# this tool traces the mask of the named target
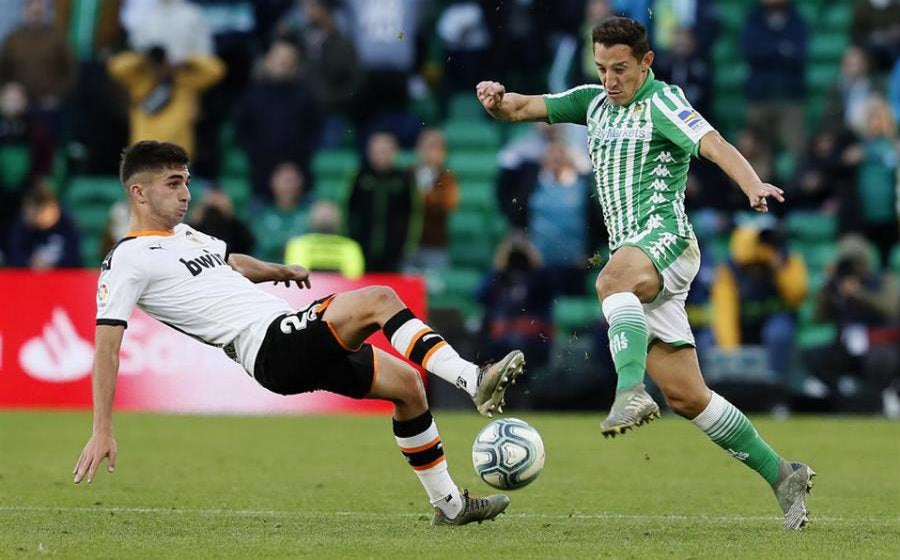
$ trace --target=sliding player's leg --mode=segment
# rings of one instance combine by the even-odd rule
[[[675,347],[662,342],[652,345],[648,353],[647,368],[648,373],[664,394],[671,409],[678,414],[690,420],[715,443],[735,458],[758,473],[774,491],[784,514],[784,529],[802,529],[808,521],[805,500],[815,474],[808,466],[801,463],[784,461],[759,434],[747,417],[723,397],[708,389],[702,377],[695,349],[691,346]]]
[[[372,387],[366,398],[384,399],[394,402],[393,430],[398,446],[423,485],[434,508],[433,525],[459,525],[493,519],[505,510],[510,501],[506,495],[494,495],[483,498],[471,497],[467,491],[460,491],[451,478],[439,433],[430,412],[422,382],[417,372],[407,364],[378,349],[365,344],[360,350],[349,358],[356,363],[362,363],[368,360],[371,352],[373,374]]]
[[[470,394],[480,414],[491,415],[496,410],[501,411],[506,388],[524,371],[524,355],[518,351],[513,351],[497,363],[480,367],[462,358],[444,338],[415,316],[402,301],[393,289],[383,286],[374,286],[335,295],[320,305],[326,320],[344,346],[355,348],[379,329],[383,329],[385,336],[399,353],[433,374],[455,385]]]

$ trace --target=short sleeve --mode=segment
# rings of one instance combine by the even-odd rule
[[[653,95],[652,107],[653,127],[664,137],[695,157],[698,153],[700,140],[703,136],[714,129],[690,104],[686,99],[681,89],[676,86],[668,86]]]
[[[604,89],[601,85],[586,84],[555,94],[547,94],[543,96],[548,115],[548,122],[552,124],[563,123],[586,124],[588,110],[591,104],[598,96],[605,95]]]
[[[96,298],[97,310],[96,325],[104,325],[123,326],[127,328],[127,322],[137,302],[147,285],[149,278],[148,274],[142,263],[127,251],[114,248],[103,262],[99,279]]]

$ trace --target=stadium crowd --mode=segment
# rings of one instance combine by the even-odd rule
[[[0,0],[0,266],[39,269],[93,266],[128,228],[128,214],[115,179],[121,147],[140,139],[172,140],[193,156],[191,225],[225,240],[234,251],[357,277],[364,272],[422,273],[427,279],[435,325],[489,359],[522,347],[531,364],[529,406],[577,406],[596,389],[611,391],[614,381],[592,280],[607,256],[606,239],[580,126],[501,125],[487,120],[473,94],[475,82],[488,78],[525,93],[556,92],[597,79],[590,39],[591,25],[614,13],[642,20],[651,34],[657,78],[681,86],[690,102],[743,152],[763,179],[784,187],[789,202],[760,217],[747,212],[744,197],[713,166],[697,161],[688,182],[687,205],[705,257],[688,303],[704,367],[713,385],[759,385],[781,407],[884,411],[900,416],[900,143],[900,5],[874,0],[690,0],[481,0],[112,0],[101,2],[58,0]]]

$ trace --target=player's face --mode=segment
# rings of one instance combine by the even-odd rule
[[[190,175],[186,167],[178,167],[168,168],[158,173],[154,173],[142,188],[145,204],[154,217],[164,224],[173,227],[182,221],[187,212],[191,197],[189,189]]]
[[[616,105],[625,105],[630,102],[642,84],[654,57],[654,53],[650,51],[639,60],[634,56],[631,47],[620,44],[608,46],[595,42],[594,47],[595,62],[601,82],[604,87],[611,102]]]

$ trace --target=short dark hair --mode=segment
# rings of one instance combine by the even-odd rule
[[[157,172],[171,167],[186,166],[189,162],[189,156],[183,148],[173,143],[145,140],[136,143],[123,151],[121,156],[119,177],[123,187],[127,188],[130,180],[138,173],[149,171]]]
[[[650,46],[646,29],[640,22],[631,18],[616,16],[610,16],[599,23],[592,29],[592,44],[598,43],[608,47],[619,44],[630,46],[635,57],[639,60],[650,50]]]

